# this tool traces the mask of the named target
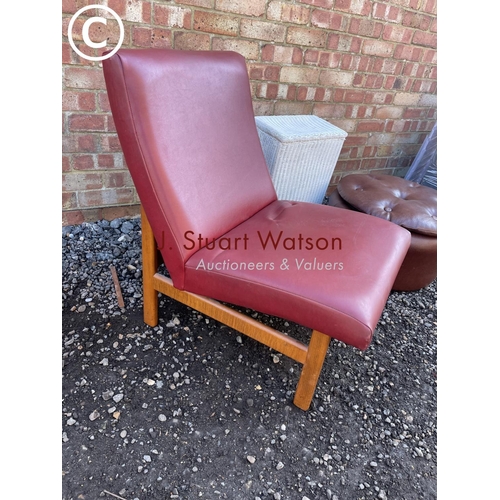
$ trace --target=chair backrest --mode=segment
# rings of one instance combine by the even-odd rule
[[[187,231],[190,239],[219,237],[251,216],[276,199],[276,193],[267,168],[256,128],[246,64],[242,56],[234,52],[185,51],[158,49],[122,49],[102,63],[113,117],[126,162],[170,275],[176,287],[183,288],[184,263],[199,248],[186,239]]]

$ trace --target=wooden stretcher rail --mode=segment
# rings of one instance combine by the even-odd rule
[[[226,325],[283,354],[300,363],[305,364],[307,353],[307,346],[296,340],[251,318],[228,307],[214,300],[191,293],[179,290],[174,287],[170,278],[157,273],[153,277],[153,284],[156,290]]]

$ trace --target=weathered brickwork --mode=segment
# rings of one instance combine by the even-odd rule
[[[62,47],[63,91],[62,99],[63,157],[62,163],[63,223],[68,224],[138,213],[138,198],[126,166],[111,116],[100,62],[89,61],[81,57],[71,48],[68,38],[68,25],[73,14],[81,8],[93,4],[105,5],[114,10],[123,21],[125,33],[123,47],[151,47],[187,50],[234,50],[246,57],[256,115],[314,114],[344,129],[348,134],[330,185],[331,190],[344,174],[374,172],[404,175],[423,141],[436,122],[437,94],[437,35],[436,0],[186,0],[62,0]],[[107,25],[94,23],[88,32],[93,42],[108,40],[108,50],[118,42],[119,32],[118,23],[110,16]],[[75,23],[72,32],[77,47],[86,55],[100,55],[104,49],[93,49],[86,46],[81,35],[86,18],[104,13],[86,11]]]

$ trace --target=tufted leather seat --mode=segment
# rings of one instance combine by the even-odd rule
[[[437,192],[433,189],[395,176],[378,174],[351,174],[342,179],[334,192],[330,195],[328,204],[335,207],[359,211],[383,219],[390,221],[409,230],[412,235],[411,245],[393,286],[393,290],[414,290],[419,289],[427,285],[435,279],[437,274]]]

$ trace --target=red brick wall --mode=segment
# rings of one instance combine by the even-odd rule
[[[331,189],[347,173],[375,171],[403,176],[424,139],[436,121],[436,47],[437,35],[436,0],[287,0],[63,0],[63,106],[63,220],[64,224],[137,213],[138,199],[124,161],[111,117],[100,63],[83,59],[74,52],[68,41],[68,24],[73,14],[82,7],[93,4],[107,5],[119,15],[125,26],[124,47],[159,47],[202,50],[235,50],[247,58],[256,115],[314,114],[344,129],[348,134],[331,182]],[[86,17],[80,16],[72,32],[79,48],[84,54],[99,55],[83,43],[80,29]],[[110,20],[105,34],[110,40],[108,48],[117,43],[119,30],[116,21]],[[90,34],[92,41],[101,41],[96,24]]]

